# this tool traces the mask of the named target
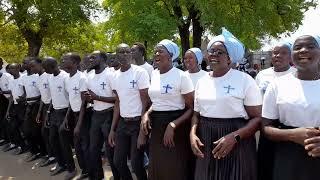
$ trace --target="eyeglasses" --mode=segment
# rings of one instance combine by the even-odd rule
[[[210,49],[206,52],[208,52],[208,55],[215,55],[220,57],[221,56],[225,54],[227,55],[228,53],[225,51],[218,49]]]

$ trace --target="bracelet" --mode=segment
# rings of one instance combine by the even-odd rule
[[[170,122],[169,124],[174,130],[176,128],[176,124],[174,122]]]

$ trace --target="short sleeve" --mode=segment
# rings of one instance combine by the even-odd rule
[[[275,89],[276,84],[275,83],[271,83],[267,88],[265,93],[263,102],[262,111],[262,117],[269,119],[279,119],[279,110],[277,106],[276,99],[277,99],[276,94],[276,87]]]
[[[247,86],[245,93],[244,101],[244,105],[247,106],[257,106],[262,105],[262,96],[260,91],[256,83],[252,78],[248,76],[246,82],[248,83]]]
[[[88,86],[87,82],[88,82],[87,78],[85,76],[81,76],[80,78],[79,85],[80,92],[83,92],[88,91]]]
[[[180,73],[182,74],[181,79],[181,91],[180,89],[181,94],[187,94],[193,91],[194,91],[194,89],[192,81],[188,75],[186,75],[188,74],[184,72]]]
[[[198,99],[199,85],[199,81],[196,85],[194,93],[194,111],[199,112],[200,112],[200,107],[199,106]]]
[[[138,80],[137,81],[139,82],[137,82],[139,89],[144,89],[149,88],[150,84],[150,79],[147,71],[143,69],[141,69],[140,73],[139,71],[140,75]]]

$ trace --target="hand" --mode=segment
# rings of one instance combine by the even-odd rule
[[[301,145],[305,146],[305,142],[303,142],[307,139],[320,135],[320,131],[314,128],[294,128],[296,129],[291,129],[293,136],[291,137],[291,141]]]
[[[79,138],[80,132],[80,125],[79,127],[78,123],[74,129],[74,136],[75,138]]]
[[[317,136],[309,138],[304,141],[305,145],[305,149],[308,151],[308,155],[314,157],[320,157],[320,136]]]
[[[110,146],[113,147],[116,145],[115,140],[115,134],[114,130],[110,130],[109,136],[108,137],[108,141]]]
[[[93,91],[89,90],[90,95],[92,100],[97,100],[98,98],[98,97]]]
[[[141,128],[145,136],[146,134],[146,137],[149,133],[149,130],[153,129],[151,127],[150,119],[148,114],[146,114],[142,117],[141,124]]]
[[[41,117],[39,112],[36,117],[36,123],[40,124],[41,122],[40,117]]]
[[[88,91],[84,93],[84,97],[87,102],[91,102],[92,100],[92,99],[91,95]]]
[[[19,96],[19,97],[16,101],[19,103],[26,101],[26,98],[23,96]]]
[[[201,152],[200,147],[204,147],[204,145],[201,141],[196,134],[192,133],[191,132],[190,137],[191,147],[194,154],[195,155],[200,158],[204,158],[204,154]]]
[[[146,145],[147,137],[143,132],[144,131],[140,131],[139,134],[137,143],[137,147],[138,149],[142,148]]]
[[[213,148],[212,153],[214,157],[215,158],[220,159],[225,157],[229,154],[236,144],[237,142],[234,137],[233,133],[231,133],[221,138],[217,141],[213,142],[214,145],[216,145],[214,149]]]
[[[69,119],[65,118],[60,127],[61,130],[69,131],[70,130],[68,126],[68,120]]]
[[[168,124],[164,135],[163,142],[165,147],[167,147],[171,148],[175,146],[174,139],[174,128],[169,124]]]

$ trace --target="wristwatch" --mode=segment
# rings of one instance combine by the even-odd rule
[[[169,124],[174,130],[176,128],[176,124],[174,122],[170,122]]]
[[[234,137],[237,143],[239,143],[241,139],[241,138],[239,134],[234,134]]]

